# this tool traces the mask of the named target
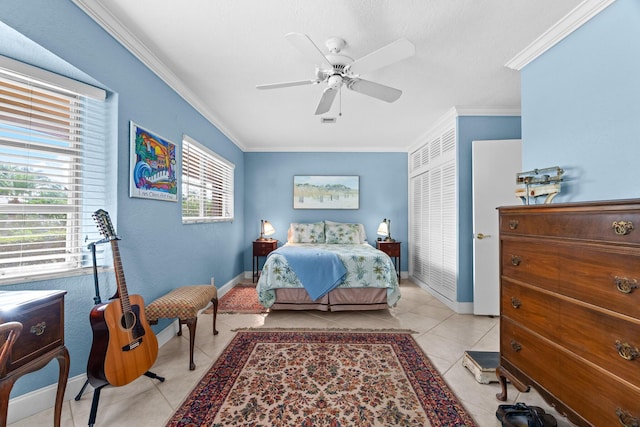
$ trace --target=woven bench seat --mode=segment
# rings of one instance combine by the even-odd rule
[[[150,324],[157,324],[159,318],[178,318],[179,322],[179,326],[178,335],[182,335],[182,325],[187,324],[190,336],[190,349],[189,370],[195,370],[194,357],[194,346],[198,312],[207,306],[210,301],[213,305],[213,334],[217,336],[216,323],[218,300],[216,287],[212,285],[191,285],[177,288],[155,300],[145,307],[145,314]]]

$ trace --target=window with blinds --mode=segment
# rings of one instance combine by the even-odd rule
[[[39,276],[72,271],[88,264],[86,240],[99,239],[98,231],[92,220],[91,213],[104,205],[105,196],[106,138],[107,111],[104,100],[105,92],[89,86],[86,94],[82,92],[83,84],[0,56],[0,169],[0,282],[14,282]]]
[[[234,164],[223,158],[186,135],[184,135],[182,150],[182,223],[226,221],[232,221],[234,217]]]

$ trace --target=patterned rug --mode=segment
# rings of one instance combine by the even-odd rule
[[[221,297],[218,306],[218,313],[239,313],[250,314],[265,313],[269,311],[268,309],[261,305],[258,301],[255,284],[249,283],[239,283]],[[204,314],[212,314],[212,309],[211,307],[204,311]]]
[[[218,359],[182,404],[167,424],[167,427],[206,426],[218,427],[225,426],[387,426],[394,425],[424,427],[475,426],[473,419],[468,415],[409,333],[373,332],[298,331],[278,332],[253,330],[238,332]]]

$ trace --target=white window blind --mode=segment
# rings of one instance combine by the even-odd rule
[[[104,92],[92,87],[88,93],[77,93],[83,84],[71,80],[65,85],[66,78],[20,63],[11,68],[11,61],[3,57],[0,67],[0,282],[11,282],[78,269],[92,262],[85,243],[101,238],[90,214],[104,205],[105,196],[106,136],[107,111],[104,100]]]
[[[225,221],[232,221],[234,217],[234,164],[223,158],[186,135],[184,134],[182,152],[182,223]]]

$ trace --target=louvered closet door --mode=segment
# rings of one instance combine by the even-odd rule
[[[455,126],[432,138],[426,144],[411,154],[410,160],[411,174],[410,182],[411,194],[411,261],[412,275],[435,291],[451,301],[457,301],[457,220],[456,197],[456,145]]]
[[[423,212],[424,206],[423,200],[425,197],[423,193],[423,177],[429,178],[427,174],[423,174],[416,177],[412,178],[411,182],[412,202],[412,216],[413,220],[411,226],[412,243],[410,252],[412,261],[413,271],[413,275],[425,282],[424,276],[426,269],[425,263],[423,260],[425,256],[424,246],[423,225],[423,216],[427,214]]]

